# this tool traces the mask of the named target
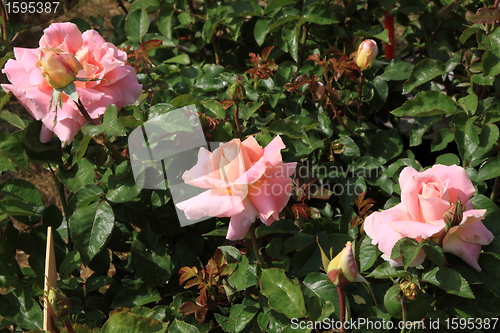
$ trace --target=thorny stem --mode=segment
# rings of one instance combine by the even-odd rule
[[[261,266],[265,263],[264,262],[259,252],[255,231],[255,227],[253,223],[252,224],[249,229],[250,233],[253,251],[257,261],[258,265]]]
[[[357,109],[357,119],[358,125],[361,124],[362,119],[362,117],[363,119],[361,106],[362,102],[362,90],[364,82],[364,75],[362,70],[361,73],[358,84],[358,95],[359,101]]]
[[[339,313],[341,325],[340,331],[341,333],[345,333],[346,331],[344,325],[345,325],[346,313],[345,296],[345,292],[344,287],[337,287],[337,290],[339,301],[340,315]]]

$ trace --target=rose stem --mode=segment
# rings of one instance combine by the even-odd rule
[[[239,112],[238,103],[235,103],[234,106],[235,106],[234,113],[235,122],[237,130],[237,137],[239,138],[241,135],[242,129],[241,131],[241,126],[239,120]]]
[[[384,24],[386,29],[388,30],[388,35],[390,43],[391,44],[385,44],[385,58],[387,59],[391,59],[395,57],[395,49],[394,45],[395,41],[394,32],[394,15],[388,15],[389,11],[386,11],[385,14]]]
[[[2,22],[2,35],[3,41],[5,46],[9,46],[8,33],[8,20],[5,7],[2,1],[0,1],[0,7]]]
[[[358,87],[358,95],[359,101],[357,109],[357,118],[358,125],[361,124],[363,116],[362,115],[361,105],[362,103],[362,90],[364,82],[364,75],[362,70],[359,78]]]
[[[340,316],[340,320],[341,324],[340,332],[344,333],[345,331],[346,333],[344,325],[345,323],[345,319],[346,313],[345,315],[346,310],[345,299],[345,292],[344,287],[339,287],[341,286],[337,287],[337,291],[339,300]]]
[[[406,310],[406,306],[404,298],[401,298],[400,302],[402,310],[402,321],[403,325],[402,326],[401,333],[405,333],[406,331],[407,314]]]
[[[91,118],[86,109],[83,105],[80,99],[78,99],[78,101],[76,104],[80,112],[85,119],[89,122],[93,123],[94,125],[98,125],[98,124],[95,120]]]
[[[68,230],[70,229],[69,222],[69,216],[67,212],[67,200],[65,195],[64,186],[61,182],[56,175],[54,170],[50,164],[48,164],[49,170],[51,171],[52,177],[55,183],[61,202],[61,204],[66,221]],[[69,232],[68,234],[68,247],[71,251],[73,248],[72,242]]]
[[[261,266],[265,263],[264,262],[259,252],[257,241],[256,237],[254,224],[252,222],[252,224],[250,227],[250,233],[253,251],[257,261],[258,265]]]

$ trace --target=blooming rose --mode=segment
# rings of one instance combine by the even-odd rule
[[[72,82],[75,77],[72,72],[78,69],[77,78],[93,80],[84,82],[75,81],[78,96],[92,119],[99,119],[108,105],[115,104],[118,108],[135,102],[141,92],[142,86],[138,83],[135,71],[131,66],[126,65],[127,56],[125,52],[119,50],[112,44],[106,42],[95,30],[88,30],[82,34],[74,23],[52,23],[45,31],[39,43],[40,47],[35,49],[19,48],[14,48],[15,59],[8,60],[3,70],[12,84],[2,84],[3,89],[14,94],[22,105],[38,120],[43,122],[40,140],[45,143],[50,140],[54,132],[62,141],[71,142],[79,129],[87,122],[78,109],[75,103],[65,94],[61,94],[63,104],[62,108],[57,106],[57,101],[52,101],[53,88],[60,88]],[[73,57],[77,60],[82,69],[73,61]]]
[[[376,58],[378,54],[378,47],[375,41],[371,39],[367,39],[362,42],[359,46],[357,53],[356,60],[357,65],[363,70],[371,68],[375,62]]]
[[[461,258],[468,264],[478,271],[482,270],[478,264],[478,259],[481,249],[481,245],[487,245],[493,240],[494,236],[481,222],[487,211],[483,209],[474,209],[469,201],[475,190],[465,170],[458,166],[433,165],[433,167],[422,172],[418,172],[411,167],[406,167],[400,174],[399,181],[401,188],[401,203],[387,210],[380,212],[376,212],[367,217],[364,223],[364,227],[367,234],[383,253],[382,257],[394,266],[403,264],[401,258],[390,260],[391,250],[398,240],[404,237],[409,237],[418,240],[431,238],[438,242],[443,233],[447,231],[447,223],[449,223],[449,211],[459,200],[464,207],[461,220],[449,229],[443,240],[443,251],[451,253]],[[417,266],[423,262],[425,255],[422,250],[410,266]],[[444,215],[447,221],[443,220]]]
[[[259,217],[262,222],[269,226],[279,218],[279,214],[289,200],[292,182],[291,177],[296,167],[296,163],[283,163],[280,150],[286,147],[278,135],[265,148],[261,147],[252,136],[241,142],[238,138],[223,144],[212,152],[202,147],[199,151],[197,164],[183,174],[183,179],[187,184],[201,188],[207,188],[205,192],[181,202],[176,205],[179,209],[183,210],[187,218],[193,220],[206,216],[221,217],[231,217],[227,237],[231,240],[242,239],[255,219]]]

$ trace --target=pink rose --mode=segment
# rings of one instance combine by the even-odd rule
[[[398,240],[404,237],[414,238],[418,241],[431,238],[437,242],[446,230],[446,223],[442,216],[459,200],[464,207],[462,218],[458,225],[451,227],[443,240],[443,251],[451,253],[461,258],[468,264],[478,271],[482,270],[478,264],[478,259],[481,249],[481,245],[487,245],[493,240],[494,236],[481,222],[487,211],[483,209],[474,209],[469,201],[475,190],[465,170],[458,166],[433,165],[433,167],[422,172],[418,172],[411,167],[406,167],[400,174],[399,181],[401,188],[401,203],[387,210],[380,212],[376,212],[367,217],[364,223],[366,233],[383,253],[382,257],[394,266],[402,265],[402,259],[390,260],[391,250]],[[426,257],[422,250],[411,266],[418,266]]]
[[[115,104],[118,108],[135,102],[142,90],[142,86],[138,83],[135,71],[131,66],[126,65],[127,56],[125,52],[119,50],[112,44],[106,42],[95,30],[88,30],[82,34],[74,23],[53,23],[46,29],[39,43],[40,47],[35,49],[19,48],[14,48],[15,60],[11,59],[6,64],[3,70],[12,84],[2,84],[3,89],[14,94],[22,105],[38,120],[43,122],[40,139],[43,143],[49,141],[54,133],[59,137],[61,141],[71,142],[78,131],[87,122],[71,99],[62,93],[63,106],[55,111],[56,101],[51,103],[52,98],[53,86],[60,87],[58,83],[51,82],[52,86],[46,81],[47,71],[58,70],[66,66],[69,73],[73,69],[78,68],[77,78],[93,80],[85,82],[75,81],[79,98],[92,119],[99,119],[108,105]],[[47,60],[47,50],[55,51],[62,56],[63,65]],[[71,62],[68,66],[70,55],[74,56],[84,69],[79,69],[77,63]],[[60,82],[66,83],[69,79],[62,74]]]
[[[187,218],[193,220],[206,216],[219,217],[231,217],[227,237],[231,240],[238,240],[243,238],[251,225],[258,216],[265,225],[270,225],[279,218],[279,214],[290,198],[292,181],[291,177],[296,167],[296,163],[283,163],[280,150],[286,147],[278,135],[265,148],[261,147],[252,136],[241,142],[238,138],[223,144],[212,152],[200,147],[197,164],[183,174],[183,179],[187,184],[201,188],[207,188],[205,192],[181,202],[176,205],[179,209],[183,210]]]

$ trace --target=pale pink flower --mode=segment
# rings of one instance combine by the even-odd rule
[[[378,47],[375,41],[371,39],[367,39],[362,42],[359,46],[356,57],[356,64],[363,70],[371,68],[375,62],[378,54]]]
[[[200,147],[197,164],[183,174],[183,179],[187,184],[201,188],[207,188],[205,192],[175,205],[183,211],[188,219],[195,220],[205,216],[220,217],[231,217],[227,237],[231,240],[243,239],[250,226],[257,217],[268,226],[279,219],[279,214],[287,204],[292,190],[292,182],[291,177],[296,167],[296,163],[283,163],[280,150],[286,147],[279,135],[275,138],[263,149],[254,138],[250,136],[242,142],[238,138],[223,144],[212,152]]]
[[[2,84],[3,89],[14,94],[22,105],[32,114],[34,118],[43,122],[40,139],[43,143],[49,141],[54,133],[59,137],[61,141],[71,142],[78,131],[87,122],[78,109],[75,103],[63,93],[62,95],[63,106],[56,111],[57,101],[51,103],[53,88],[47,81],[41,68],[48,50],[52,50],[64,55],[64,59],[69,59],[72,54],[84,68],[77,73],[76,78],[94,80],[85,82],[75,81],[78,96],[92,119],[100,119],[107,106],[114,103],[119,108],[125,105],[134,103],[140,94],[143,87],[138,82],[135,71],[132,67],[126,64],[127,56],[125,52],[118,50],[113,44],[106,42],[95,30],[88,30],[82,34],[74,23],[53,23],[46,29],[39,43],[40,47],[35,49],[21,48],[14,48],[15,59],[10,59],[6,64],[3,70],[11,84]],[[73,63],[70,68],[78,68]]]
[[[431,238],[437,241],[446,229],[446,223],[442,217],[459,199],[464,208],[462,218],[458,225],[452,227],[443,240],[443,251],[451,253],[461,258],[477,271],[481,270],[478,260],[482,245],[488,245],[494,237],[481,221],[487,213],[485,209],[474,209],[468,199],[476,192],[465,170],[458,166],[435,165],[421,173],[410,167],[406,167],[400,174],[399,181],[401,188],[401,203],[385,211],[372,213],[364,222],[364,227],[367,234],[383,253],[382,257],[394,266],[402,265],[401,257],[395,260],[390,259],[391,252],[397,241],[404,237],[414,238],[418,241]],[[422,263],[425,258],[425,254],[422,250],[411,266],[416,266]]]

